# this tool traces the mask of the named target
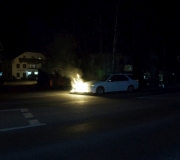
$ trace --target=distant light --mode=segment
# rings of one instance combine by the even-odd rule
[[[36,75],[38,75],[38,72],[36,71],[33,73]]]
[[[28,71],[28,75],[30,75],[32,73]]]
[[[0,72],[0,76],[2,76],[3,72]]]

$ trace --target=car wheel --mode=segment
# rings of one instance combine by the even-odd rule
[[[129,86],[128,87],[128,92],[133,92],[134,91],[134,87],[135,86],[131,85]]]
[[[102,87],[98,87],[96,90],[96,94],[100,95],[104,94],[104,88]]]

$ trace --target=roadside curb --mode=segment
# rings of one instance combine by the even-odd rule
[[[180,84],[171,84],[167,86],[164,87],[166,88],[152,86],[139,88],[139,90],[160,90],[167,89],[171,89],[175,88],[176,89],[180,88]]]

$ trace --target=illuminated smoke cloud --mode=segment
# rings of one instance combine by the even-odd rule
[[[79,74],[81,78],[83,74],[82,75],[82,70],[69,65],[69,66],[64,67],[62,71],[61,72],[61,76],[63,76],[69,78],[70,78],[71,81],[75,76],[76,78],[77,74]]]

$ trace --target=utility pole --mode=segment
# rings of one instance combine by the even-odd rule
[[[112,68],[113,74],[115,72],[116,68],[116,51],[117,37],[117,31],[118,17],[118,13],[120,0],[118,0],[118,2],[116,10],[115,25],[114,35],[113,50],[112,64]]]
[[[164,39],[164,43],[163,54],[163,82],[165,81],[166,75],[165,77],[166,73],[166,50],[165,41]]]
[[[133,68],[135,66],[135,62],[134,57],[135,59],[135,52],[134,54],[135,48],[135,16],[134,18],[135,14],[135,7],[134,9],[135,5],[135,0],[133,0],[133,4],[132,8],[133,6],[132,11],[132,56],[131,56]]]
[[[0,41],[0,51],[4,50],[3,49],[2,43]],[[0,53],[0,64],[2,61],[2,55]]]
[[[163,23],[164,27],[163,25],[164,33],[163,32],[164,36],[163,34],[164,39],[163,44],[164,42],[163,46],[164,44],[163,49],[163,84],[165,82],[166,76],[166,36],[167,38],[166,33],[167,35],[166,26],[166,19],[164,19],[164,25]]]

